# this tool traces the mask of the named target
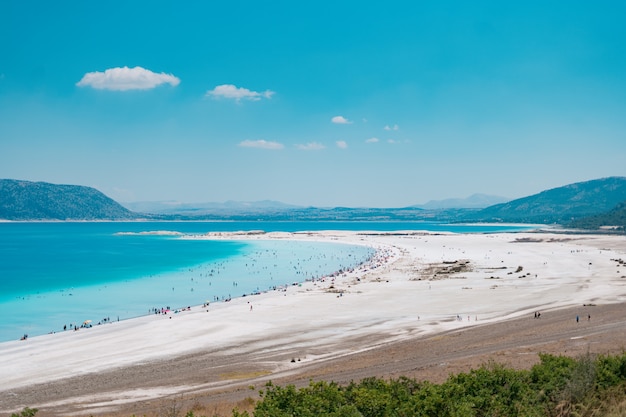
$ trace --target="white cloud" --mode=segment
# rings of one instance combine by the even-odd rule
[[[348,148],[348,144],[344,141],[342,140],[338,140],[340,141],[336,141],[336,146],[341,149],[346,149]]]
[[[133,90],[145,90],[154,88],[162,84],[168,83],[173,86],[177,86],[180,82],[180,79],[171,74],[162,73],[158,74],[138,66],[131,68],[125,67],[109,68],[103,72],[98,71],[86,73],[76,85],[79,87],[91,87],[95,89],[120,91]]]
[[[391,127],[388,125],[387,124],[384,128],[384,130],[389,131],[393,130],[395,131],[399,130],[399,126],[396,124]]]
[[[263,140],[254,140],[256,141],[248,140],[244,140],[238,144],[239,147],[258,148],[262,149],[277,150],[285,148],[281,143]]]
[[[375,137],[373,137],[368,139],[364,142],[369,143],[375,143],[379,142],[379,139]]]
[[[213,90],[208,90],[205,96],[211,96],[215,98],[235,99],[238,103],[242,99],[254,101],[258,101],[264,98],[270,99],[275,93],[275,92],[268,90],[261,92],[252,91],[248,89],[230,84],[224,84],[215,87]]]
[[[390,144],[394,144],[398,143],[398,142],[392,139],[388,139],[387,142]]]
[[[331,118],[331,122],[337,124],[351,124],[352,122],[340,115],[339,116],[335,116]]]
[[[315,151],[325,149],[325,146],[317,142],[309,142],[311,143],[295,145],[299,150],[308,151]]]

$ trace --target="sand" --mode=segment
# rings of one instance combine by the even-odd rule
[[[543,233],[470,234],[392,233],[328,231],[311,233],[217,234],[192,237],[218,239],[288,239],[317,240],[363,244],[377,248],[377,256],[368,264],[339,276],[288,287],[283,290],[201,306],[176,314],[150,316],[83,329],[0,344],[0,413],[11,413],[25,406],[40,408],[39,416],[126,412],[127,416],[151,408],[156,400],[168,396],[203,397],[230,401],[246,395],[244,386],[261,386],[267,380],[305,383],[309,378],[328,378],[342,382],[371,375],[442,378],[435,364],[454,362],[470,356],[482,359],[514,350],[517,362],[533,363],[539,348],[557,352],[570,346],[589,347],[589,338],[598,337],[595,347],[601,351],[623,348],[621,316],[626,295],[626,238],[622,236]],[[597,333],[612,336],[601,342]],[[445,366],[445,372],[455,371],[455,366]],[[541,319],[533,319],[536,312],[542,313]]]

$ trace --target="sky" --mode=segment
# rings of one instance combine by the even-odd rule
[[[273,200],[301,206],[400,207],[481,193],[514,199],[576,182],[626,174],[626,3],[622,1],[382,1],[185,1],[49,1],[3,0],[0,4],[0,178],[93,186],[118,202],[175,201],[187,203]]]

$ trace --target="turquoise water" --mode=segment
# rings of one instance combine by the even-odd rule
[[[258,230],[273,231],[338,230],[422,230],[488,233],[519,230],[520,226],[484,225],[444,225],[419,222],[105,222],[93,222],[60,223],[0,223],[0,341],[14,340],[25,334],[32,336],[55,332],[90,319],[94,325],[106,319],[116,321],[147,314],[154,310],[168,307],[173,309],[210,302],[217,302],[311,279],[356,266],[372,256],[372,250],[366,247],[327,243],[270,241],[232,241],[186,240],[164,231],[191,234],[221,231]]]

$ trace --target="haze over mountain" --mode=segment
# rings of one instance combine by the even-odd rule
[[[267,200],[252,202],[230,201],[221,203],[217,202],[197,203],[184,203],[176,201],[135,202],[120,203],[125,207],[136,212],[158,214],[181,214],[192,215],[246,213],[257,212],[264,213],[298,208],[298,206],[291,205],[280,202]]]
[[[509,198],[477,193],[465,198],[452,198],[441,200],[432,200],[424,204],[414,206],[420,208],[429,210],[446,209],[458,208],[479,209],[506,202],[511,200]]]
[[[132,211],[143,213],[162,214],[184,214],[188,215],[250,213],[254,212],[263,213],[290,210],[300,211],[308,207],[287,204],[282,202],[269,200],[260,201],[237,201],[194,203],[187,203],[175,201],[122,202],[121,205]],[[505,197],[482,194],[477,193],[465,198],[453,198],[442,200],[432,200],[424,204],[410,206],[411,209],[415,208],[427,210],[456,209],[479,209],[511,200]],[[362,211],[366,208],[358,208]]]

